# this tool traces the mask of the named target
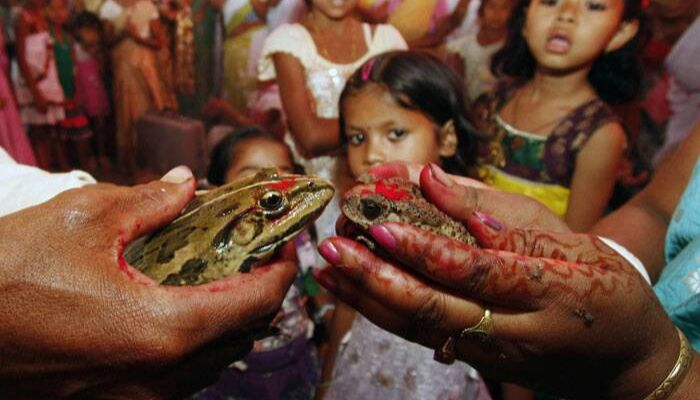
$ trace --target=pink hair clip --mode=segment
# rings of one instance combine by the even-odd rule
[[[376,58],[372,58],[362,66],[361,76],[363,81],[365,81],[369,79],[376,61]]]

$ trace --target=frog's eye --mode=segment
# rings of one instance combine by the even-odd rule
[[[382,213],[382,209],[380,205],[376,201],[369,199],[363,199],[361,203],[361,207],[362,213],[367,220],[373,220],[379,217]]]
[[[273,213],[280,211],[284,208],[286,201],[285,197],[281,192],[274,190],[267,192],[263,194],[258,203],[262,209],[266,212]]]

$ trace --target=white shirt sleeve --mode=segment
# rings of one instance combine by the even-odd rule
[[[4,150],[0,147],[0,216],[12,213],[19,210],[45,202],[63,191],[96,183],[95,179],[84,171],[73,171],[66,173],[50,173],[37,168],[16,163]]]

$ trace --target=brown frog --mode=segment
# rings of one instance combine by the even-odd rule
[[[266,169],[253,176],[245,178],[199,195],[185,208],[180,216],[158,232],[134,242],[124,253],[127,262],[148,276],[165,285],[195,285],[209,282],[237,272],[247,272],[254,266],[270,258],[274,251],[314,221],[332,198],[334,191],[332,183],[316,177],[279,174],[275,169]]]
[[[424,198],[418,186],[406,180],[399,178],[392,178],[380,180],[368,176],[364,176],[359,179],[360,183],[344,194],[341,209],[344,217],[339,220],[337,228],[340,234],[356,239],[374,250],[376,246],[367,231],[371,226],[385,222],[399,222],[408,223],[428,231],[455,239],[476,246],[476,241],[463,224],[454,220]]]

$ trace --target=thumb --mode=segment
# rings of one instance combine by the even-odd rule
[[[195,180],[189,168],[181,166],[175,168],[166,174],[161,180],[127,189],[118,201],[121,203],[118,209],[123,210],[123,218],[118,218],[123,241],[128,243],[139,237],[151,232],[169,222],[177,216],[183,208],[193,198],[195,187]]]

